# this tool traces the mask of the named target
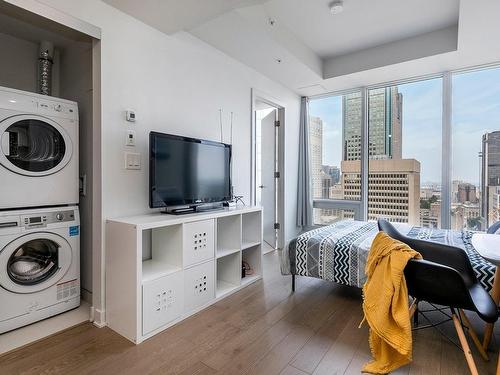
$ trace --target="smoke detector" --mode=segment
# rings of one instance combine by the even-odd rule
[[[335,15],[340,13],[342,12],[344,8],[343,1],[341,0],[339,1],[335,1],[331,3],[330,4],[330,10],[331,14]]]

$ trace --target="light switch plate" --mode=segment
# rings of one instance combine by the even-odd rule
[[[125,169],[132,170],[140,170],[141,168],[141,154],[139,153],[134,153],[126,152],[124,153],[125,157]]]
[[[136,115],[134,110],[127,110],[126,113],[126,120],[129,122],[135,122],[136,120]]]
[[[133,130],[127,130],[126,132],[126,136],[125,145],[128,146],[135,146],[136,144],[136,132]]]

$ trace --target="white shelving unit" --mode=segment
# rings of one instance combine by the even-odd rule
[[[131,341],[137,344],[221,299],[262,278],[262,218],[261,209],[257,207],[243,207],[203,213],[177,216],[160,213],[108,220],[106,227],[106,301],[108,326]],[[242,261],[251,267],[253,274],[242,276]]]

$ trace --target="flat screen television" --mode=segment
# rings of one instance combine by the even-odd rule
[[[155,132],[150,132],[150,208],[156,208],[178,206],[194,206],[208,203],[223,202],[231,199],[231,146],[223,143]]]

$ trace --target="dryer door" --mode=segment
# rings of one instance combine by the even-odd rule
[[[8,118],[0,122],[0,164],[13,172],[27,176],[43,176],[55,173],[64,167],[71,159],[73,147],[69,136],[65,130],[56,122],[52,120],[41,116],[33,115],[16,115]]]
[[[40,291],[56,284],[67,273],[72,261],[72,250],[68,242],[62,237],[53,233],[43,232],[35,232],[17,238],[2,249],[0,253],[0,286],[12,292],[19,293],[31,293]]]

